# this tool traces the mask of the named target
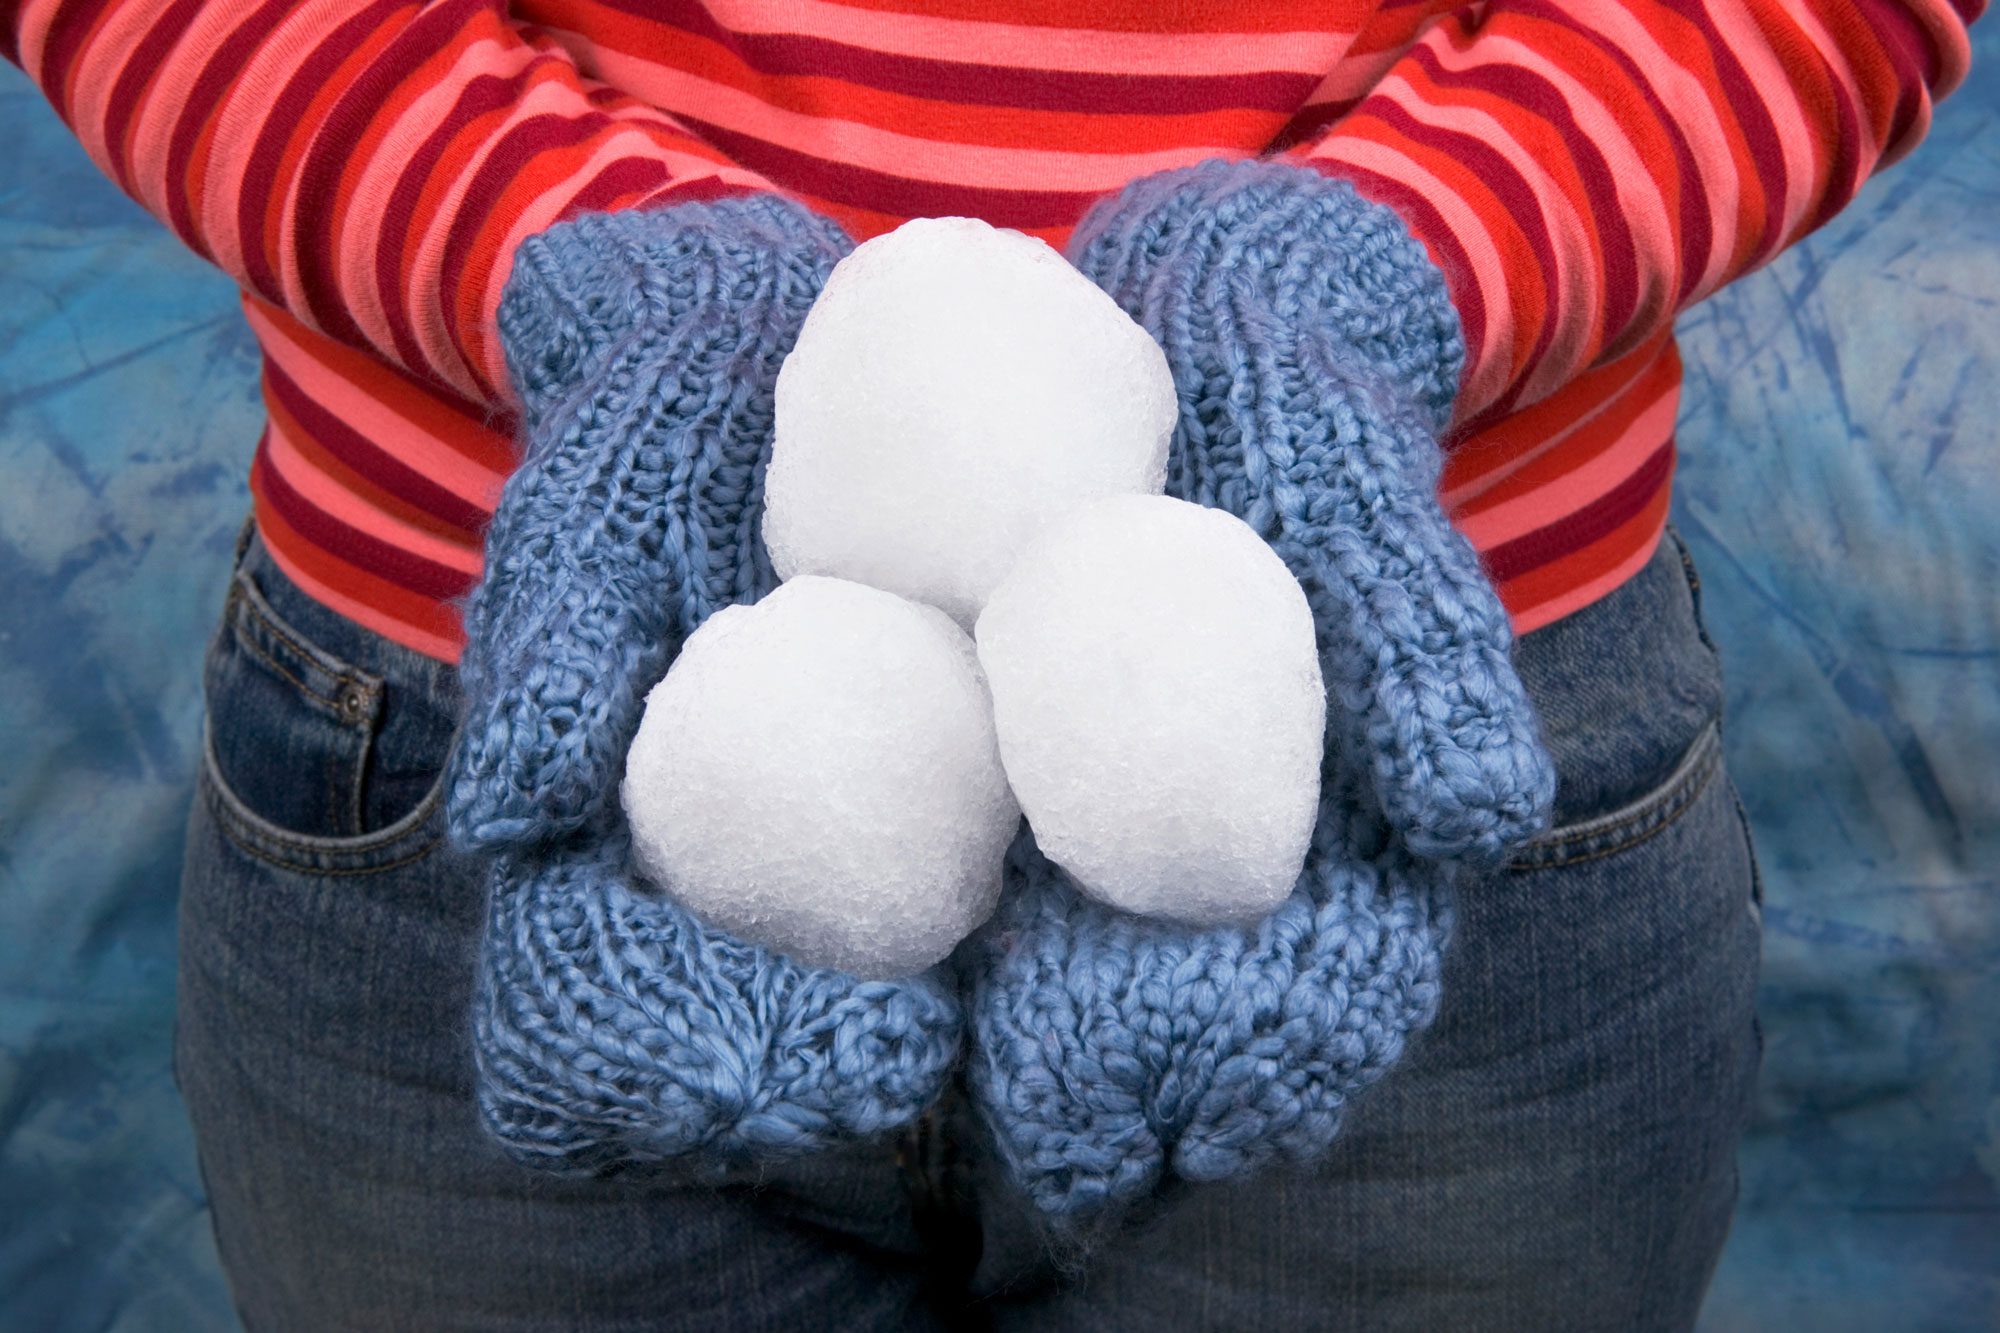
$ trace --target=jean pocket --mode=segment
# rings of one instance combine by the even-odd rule
[[[384,814],[370,796],[389,683],[310,640],[278,614],[248,569],[239,569],[231,582],[222,622],[209,651],[203,678],[207,709],[202,776],[205,798],[230,840],[261,859],[317,873],[374,870],[436,840],[436,808],[441,797],[441,775],[411,809]]]
[[[1645,842],[1673,824],[1689,810],[1724,769],[1719,719],[1705,725],[1673,768],[1652,789],[1616,809],[1553,828],[1528,844],[1508,863],[1512,870],[1538,870],[1609,856]]]

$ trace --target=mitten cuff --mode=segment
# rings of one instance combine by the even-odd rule
[[[1449,422],[1466,356],[1460,321],[1442,274],[1396,212],[1361,197],[1349,182],[1278,162],[1217,160],[1143,177],[1098,204],[1073,231],[1068,251],[1076,267],[1114,297],[1135,319],[1167,340],[1203,338],[1194,318],[1161,316],[1200,308],[1195,292],[1237,303],[1254,300],[1278,328],[1318,331],[1352,348],[1423,410],[1434,433]]]
[[[827,268],[852,249],[852,241],[834,222],[777,195],[752,194],[709,202],[690,202],[666,208],[580,215],[528,238],[519,248],[496,315],[511,380],[531,426],[591,377],[615,346],[645,327],[684,316],[703,298],[727,297],[730,285],[774,262]]]

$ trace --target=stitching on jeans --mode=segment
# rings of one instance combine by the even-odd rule
[[[288,833],[237,808],[242,799],[231,789],[215,761],[211,734],[204,726],[202,776],[211,807],[230,839],[254,855],[260,854],[242,840],[248,839],[311,858],[353,858],[379,853],[417,835],[434,816],[442,804],[445,784],[443,770],[419,804],[382,833],[341,840],[314,839]],[[398,861],[389,866],[372,866],[333,871],[309,865],[275,861],[271,862],[309,873],[368,873],[408,862]],[[435,834],[418,855],[428,854],[442,838]],[[356,845],[333,847],[331,841],[345,841]],[[399,832],[391,832],[405,823],[410,827]]]
[[[260,623],[269,626],[269,622],[243,594],[239,585],[232,585],[227,611],[230,615],[232,637],[239,646],[262,662],[271,670],[293,685],[297,692],[316,702],[330,704],[331,700],[299,679],[293,672],[266,651],[238,622],[243,616],[255,616]],[[272,626],[274,635],[282,640],[284,636],[276,633]]]
[[[286,859],[252,844],[237,827],[236,813],[224,803],[211,778],[204,784],[210,809],[226,839],[243,853],[261,862],[286,871],[311,876],[355,877],[380,873],[402,868],[432,856],[442,844],[443,838],[436,836],[402,857],[381,863],[362,866],[316,866]]]
[[[1718,727],[1711,720],[1684,754],[1666,784],[1626,808],[1547,835],[1507,863],[1510,870],[1534,870],[1555,868],[1614,854],[1658,835],[1682,817],[1694,805],[1723,766]]]
[[[349,662],[311,644],[277,617],[275,611],[259,605],[264,594],[249,574],[240,572],[232,586],[231,596],[241,603],[242,615],[250,618],[280,644],[329,675],[341,686],[358,685],[374,693],[379,692],[380,678]],[[310,696],[337,709],[338,698],[324,695],[299,681],[238,627],[238,635],[245,645]],[[241,586],[246,583],[257,593],[255,600],[248,596]]]
[[[1611,846],[1597,847],[1549,860],[1532,860],[1513,863],[1510,868],[1526,870],[1553,869],[1598,859],[1624,851],[1650,840],[1673,826],[1692,808],[1711,784],[1715,773],[1719,770],[1719,764],[1707,764],[1692,791],[1655,825],[1636,832],[1630,837]]]

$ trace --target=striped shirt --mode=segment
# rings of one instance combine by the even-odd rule
[[[1521,633],[1597,600],[1645,564],[1666,521],[1681,370],[1670,328],[1675,314],[1821,224],[1926,132],[1933,103],[1967,75],[1967,26],[1986,0],[542,0],[0,0],[0,40],[115,181],[237,281],[262,354],[268,423],[252,467],[261,533],[283,569],[320,601],[421,652],[454,660],[462,639],[454,603],[479,577],[482,533],[516,452],[495,311],[516,245],[566,215],[758,190],[781,190],[868,238],[917,215],[972,215],[1061,243],[1090,204],[1136,176],[1213,157],[1274,155],[1344,177],[1402,214],[1448,278],[1469,349],[1440,500],[1480,553]]]

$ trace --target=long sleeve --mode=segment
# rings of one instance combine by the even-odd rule
[[[1444,271],[1465,327],[1469,355],[1453,422],[1462,433],[1536,402],[1582,374],[1662,336],[1679,310],[1765,262],[1839,211],[1872,173],[1907,152],[1927,131],[1933,102],[1964,80],[1970,58],[1966,29],[1986,0],[1498,0],[1467,6],[1436,22],[1347,113],[1285,157],[1352,180],[1363,193],[1398,209]]]
[[[479,406],[510,407],[495,315],[515,246],[571,212],[768,188],[659,110],[581,75],[569,53],[544,32],[510,23],[503,0],[261,0],[23,0],[0,0],[0,52],[31,76],[107,175],[241,285],[316,330],[376,355]]]

